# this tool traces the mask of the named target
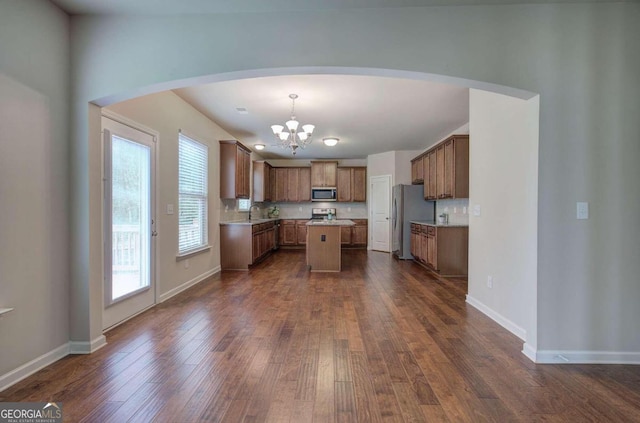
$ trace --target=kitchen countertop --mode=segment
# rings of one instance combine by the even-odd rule
[[[437,227],[467,227],[470,225],[466,224],[443,224],[437,223],[433,221],[410,221],[410,223],[425,225]]]
[[[258,219],[246,220],[247,219],[240,220],[228,221],[220,222],[220,225],[251,225],[263,223],[277,221],[282,219],[278,218],[260,218],[262,219]]]
[[[351,220],[345,219],[337,219],[333,220],[311,220],[305,224],[308,226],[355,226],[355,222]]]

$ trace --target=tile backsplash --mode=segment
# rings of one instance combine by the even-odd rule
[[[469,199],[453,199],[451,200],[438,200],[436,203],[436,219],[440,214],[445,213],[449,215],[449,224],[454,225],[469,225]]]
[[[254,203],[259,207],[261,216],[266,218],[269,208],[277,205],[280,211],[279,217],[286,219],[295,219],[310,218],[312,213],[312,208],[336,208],[336,213],[337,217],[346,219],[353,218],[360,219],[367,218],[367,207],[365,203],[310,202],[305,202],[301,203]],[[220,200],[220,221],[225,222],[230,221],[247,219],[249,212],[242,212],[237,210],[237,204],[236,200]]]

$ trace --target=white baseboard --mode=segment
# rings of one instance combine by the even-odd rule
[[[90,354],[105,346],[107,344],[105,335],[101,335],[90,342],[72,341],[69,342],[69,354]]]
[[[522,353],[533,362],[535,363],[536,361],[537,352],[536,349],[529,344],[525,342],[523,346],[523,348]]]
[[[0,376],[0,391],[4,390],[24,379],[45,367],[61,359],[69,354],[69,344],[66,343],[36,358],[6,374]]]
[[[511,321],[476,299],[467,294],[466,297],[466,302],[474,307],[486,315],[519,338],[524,341],[526,341],[526,330],[520,327]]]
[[[599,351],[560,350],[539,350],[533,352],[535,362],[541,364],[628,364],[636,365],[640,364],[640,352],[621,352]]]
[[[159,303],[164,302],[174,296],[204,280],[217,273],[221,272],[221,265],[216,267],[177,287],[172,289],[165,293],[159,296]]]

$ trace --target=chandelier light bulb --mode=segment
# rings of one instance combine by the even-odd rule
[[[280,140],[285,141],[288,139],[290,134],[287,132],[281,132],[279,135]]]
[[[274,134],[277,135],[283,132],[284,126],[280,125],[272,125],[271,128]]]
[[[301,132],[297,133],[298,138],[302,141],[304,141],[308,138],[308,134],[305,132]]]
[[[315,128],[315,126],[311,124],[306,124],[302,126],[303,131],[308,134],[309,137],[313,132]]]
[[[296,131],[299,125],[299,121],[293,119],[286,122],[286,124],[287,128],[291,131]]]

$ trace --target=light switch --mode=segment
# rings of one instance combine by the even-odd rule
[[[589,203],[587,202],[577,202],[577,219],[588,219],[589,217]]]
[[[173,215],[174,213],[174,205],[172,204],[167,204],[166,207],[166,214],[169,215]]]
[[[477,217],[480,217],[481,215],[481,206],[479,205],[474,205],[473,210],[473,215]]]

